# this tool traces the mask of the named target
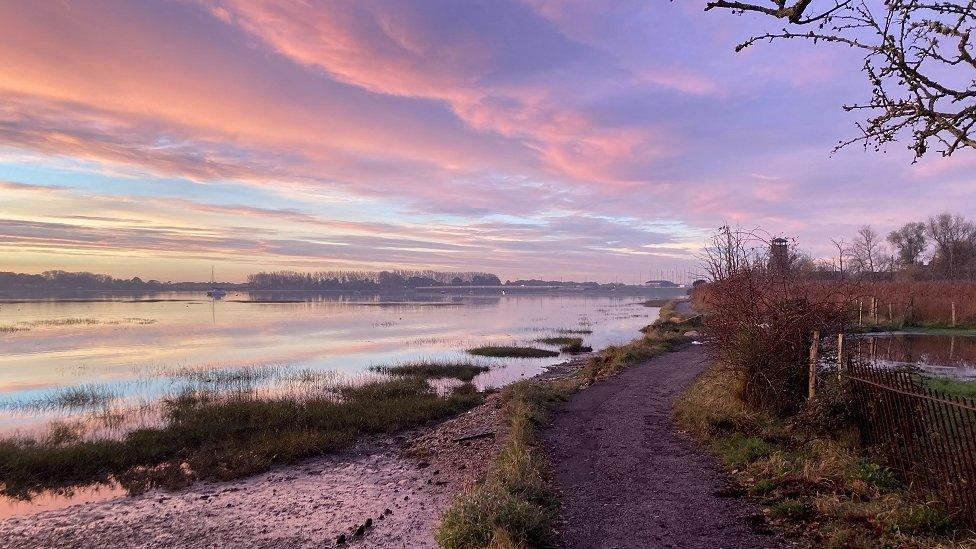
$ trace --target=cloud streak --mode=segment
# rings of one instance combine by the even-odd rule
[[[683,4],[653,5],[637,0],[578,1],[242,0],[147,2],[93,0],[52,3],[17,1],[0,3],[0,246],[25,270],[62,265],[108,269],[156,269],[181,279],[180,270],[219,260],[240,276],[257,268],[385,267],[394,266],[493,269],[508,277],[543,264],[545,273],[608,280],[612,271],[641,271],[672,262],[686,264],[709,227],[736,220],[798,235],[802,242],[821,242],[866,220],[885,227],[947,208],[973,208],[970,162],[908,164],[909,155],[897,149],[885,156],[848,151],[830,158],[828,152],[852,121],[837,105],[862,89],[840,75],[858,63],[834,49],[760,48],[734,56],[731,45],[758,28],[753,18],[715,18]],[[872,206],[856,218],[851,214],[864,202]],[[925,198],[911,185],[924,179]]]

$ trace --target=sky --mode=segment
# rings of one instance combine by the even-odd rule
[[[869,97],[856,53],[827,45],[766,44],[735,53],[734,46],[755,32],[779,29],[775,21],[703,10],[698,0],[201,0],[147,1],[9,0],[0,3],[0,271],[82,270],[163,280],[207,280],[213,265],[221,280],[238,281],[255,271],[414,268],[491,271],[503,277],[634,281],[666,268],[694,269],[696,253],[712,230],[728,222],[797,237],[800,247],[815,255],[830,255],[829,237],[849,237],[866,222],[883,231],[945,210],[976,217],[976,157],[967,149],[946,160],[935,155],[915,163],[905,141],[880,152],[853,147],[831,154],[836,142],[856,136],[855,118],[840,106]]]

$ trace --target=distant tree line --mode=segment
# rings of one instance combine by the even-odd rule
[[[959,215],[943,213],[921,221],[907,222],[886,235],[879,234],[871,225],[862,225],[849,243],[844,240],[833,240],[835,256],[818,268],[836,272],[843,276],[857,276],[874,278],[951,279],[976,279],[976,223]]]
[[[261,272],[248,276],[248,285],[251,289],[270,290],[313,290],[336,291],[385,291],[437,286],[501,286],[501,280],[493,274],[476,272],[443,272],[428,270],[394,270],[377,272],[369,271],[327,271],[306,273],[291,271]]]
[[[137,276],[130,279],[119,279],[108,275],[85,272],[70,272],[58,270],[53,270],[37,274],[28,274],[9,272],[0,272],[0,290],[33,289],[72,290],[144,290],[169,289],[176,284],[154,280],[144,281]]]
[[[577,290],[604,290],[627,287],[627,284],[561,281],[537,279],[500,280],[497,275],[481,272],[449,272],[423,270],[352,271],[308,272],[286,271],[262,272],[249,275],[246,283],[238,284],[217,282],[216,285],[226,289],[242,290],[285,290],[374,292],[399,291],[424,287],[478,286],[517,287],[558,287]],[[214,284],[210,282],[163,282],[156,280],[145,281],[138,277],[126,279],[88,272],[72,272],[53,270],[37,274],[0,272],[0,292],[23,291],[165,291],[209,289]]]

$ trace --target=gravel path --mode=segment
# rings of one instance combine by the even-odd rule
[[[782,543],[765,528],[761,512],[746,501],[732,496],[728,477],[714,458],[705,454],[688,436],[678,433],[672,419],[673,401],[707,365],[700,346],[692,346],[680,351],[668,353],[578,392],[558,414],[544,436],[555,480],[562,493],[563,523],[560,528],[564,547],[656,547],[709,548],[782,547]]]

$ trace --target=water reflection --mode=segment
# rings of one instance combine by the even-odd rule
[[[630,340],[657,315],[657,310],[638,305],[639,298],[577,295],[516,295],[500,296],[414,295],[378,296],[283,292],[232,292],[219,302],[209,299],[203,293],[175,292],[165,294],[78,297],[67,300],[10,300],[0,303],[0,434],[36,434],[54,421],[68,425],[84,422],[87,432],[122,431],[154,420],[153,406],[159,399],[186,391],[235,383],[250,390],[277,391],[299,372],[331,372],[347,381],[368,375],[370,366],[420,360],[467,360],[465,349],[486,344],[517,345],[535,344],[534,339],[564,330],[593,330],[583,338],[596,349]],[[554,359],[485,359],[492,368],[474,379],[479,388],[502,385],[540,371],[566,357]]]
[[[855,340],[855,350],[858,355],[872,361],[893,366],[909,366],[917,368],[931,375],[961,378],[976,378],[976,337],[968,336],[936,335],[907,333],[895,333],[890,334],[862,336]]]

